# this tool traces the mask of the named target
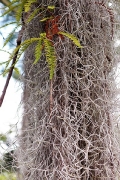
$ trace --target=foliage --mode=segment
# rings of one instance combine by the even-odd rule
[[[58,31],[60,32],[57,34],[59,34],[63,35],[67,37],[71,40],[72,40],[75,45],[80,48],[82,48],[82,47],[79,41],[76,37],[75,35],[74,37],[74,35],[67,32]]]
[[[48,35],[49,30],[48,27],[45,30],[45,32],[41,33],[39,38],[33,38],[25,40],[21,45],[16,47],[10,57],[8,61],[9,63],[6,63],[6,66],[4,71],[3,74],[4,75],[9,72],[10,68],[9,67],[8,68],[9,64],[14,57],[17,52],[19,51],[16,61],[14,65],[14,72],[19,75],[19,71],[15,66],[16,62],[17,63],[21,56],[25,51],[32,43],[37,42],[35,49],[35,59],[34,64],[36,64],[39,60],[42,54],[42,50],[44,49],[45,50],[46,60],[48,64],[50,73],[50,79],[52,79],[54,74],[57,58],[55,54],[54,43],[50,41],[53,41],[53,37],[56,33],[58,36],[62,35],[67,37],[71,40],[72,40],[75,45],[80,48],[82,47],[80,44],[79,40],[74,35],[67,32],[63,32],[59,31],[57,23],[54,16],[49,16],[51,17],[45,17],[39,21],[43,22],[47,22],[47,20],[49,24],[50,20],[52,23],[52,27],[53,29],[54,30],[50,31],[50,35]],[[22,2],[18,2],[17,0],[16,1],[12,1],[9,5],[9,9],[8,9],[4,12],[2,16],[6,15],[8,13],[19,5],[19,7],[17,10],[16,14],[16,18],[17,22],[16,21],[16,26],[13,30],[8,36],[5,41],[3,46],[4,46],[9,42],[11,38],[14,34],[16,30],[20,25],[20,17],[21,19],[23,9],[26,11],[24,12],[29,12],[30,10],[31,5],[37,1],[35,0],[30,1],[24,0]],[[41,8],[37,8],[31,13],[27,20],[27,24],[28,23],[33,19],[40,9]],[[53,10],[55,9],[55,6],[51,5],[51,6],[49,5],[46,9]],[[10,25],[7,22],[6,26]],[[2,26],[5,27],[5,26],[6,25]],[[51,39],[48,38],[51,37]],[[45,8],[43,8],[44,9],[45,11]],[[54,25],[53,23],[54,21]]]
[[[11,138],[11,134],[13,137],[13,134],[12,134],[15,130],[15,128],[14,130],[12,126],[14,125],[10,125],[10,130],[5,134],[1,133],[0,136],[0,146],[4,148],[4,151],[3,150],[3,149],[2,149],[0,161],[0,166],[1,172],[6,172],[8,171],[12,172],[14,171],[15,173],[16,169],[15,156],[14,154],[15,146],[15,141],[13,146],[13,139]]]
[[[3,158],[3,167],[6,169],[4,170],[13,171],[13,163],[14,159],[13,154],[14,154],[14,150],[12,150],[6,153],[4,153]]]
[[[30,11],[31,5],[32,4],[36,2],[36,0],[32,0],[30,1],[26,0],[25,2],[24,0],[24,6],[25,12],[26,12]]]
[[[5,134],[0,134],[0,141],[2,142],[6,142],[7,138]]]
[[[55,53],[54,48],[51,41],[50,41],[46,38],[44,38],[44,42],[45,48],[46,58],[50,71],[50,79],[53,79],[54,72],[56,63],[56,57]]]
[[[5,173],[1,173],[0,176],[0,180],[17,180],[16,175],[17,174],[13,173],[3,172]]]

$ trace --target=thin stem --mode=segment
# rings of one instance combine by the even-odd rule
[[[13,71],[16,61],[19,50],[18,48],[18,50],[15,54],[13,58],[11,66],[8,74],[6,82],[3,89],[2,94],[0,98],[0,106],[1,108],[6,92],[7,88],[9,84],[9,82],[11,78]],[[23,34],[25,28],[23,25],[21,29],[19,32],[18,38],[17,39],[17,43],[16,47],[20,46]]]

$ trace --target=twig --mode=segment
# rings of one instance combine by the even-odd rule
[[[11,66],[8,74],[6,82],[4,88],[2,92],[2,94],[0,98],[0,106],[1,108],[6,92],[7,88],[9,84],[9,82],[11,78],[12,74],[16,61],[17,56],[19,51],[19,48],[18,50],[15,54],[13,58]],[[16,47],[20,46],[23,34],[25,28],[23,25],[21,29],[19,32],[18,38],[17,39],[17,43]]]

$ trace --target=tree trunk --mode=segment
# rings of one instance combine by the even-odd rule
[[[36,65],[32,65],[35,59],[34,52],[35,44],[32,44],[25,53],[24,62],[24,89],[23,98],[24,108],[22,130],[20,142],[19,159],[21,178],[23,180],[76,180],[113,180],[117,179],[117,163],[116,154],[117,149],[112,126],[112,98],[111,73],[114,62],[114,56],[112,39],[113,37],[113,13],[108,6],[108,2],[104,0],[104,2],[91,0],[68,0],[51,2],[50,0],[42,1],[39,0],[38,4],[32,5],[31,11],[42,4],[42,6],[47,8],[48,5],[55,5],[54,16],[60,15],[59,26],[59,30],[73,34],[78,38],[83,47],[84,48],[77,48],[75,44],[67,37],[61,37],[57,35],[54,37],[53,44],[55,48],[57,61],[53,80],[49,81],[49,70],[44,53],[39,61]],[[40,33],[45,32],[44,22],[39,22],[42,17],[46,16],[50,13],[44,10],[44,15],[40,12],[26,27],[25,36],[24,34],[25,39],[33,37],[39,37]]]

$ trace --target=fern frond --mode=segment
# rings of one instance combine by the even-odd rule
[[[15,13],[16,18],[17,22],[19,22],[21,18],[22,12],[24,8],[24,4],[26,3],[26,0],[18,1],[20,0],[13,0],[10,2],[9,3],[7,6],[7,10],[4,11],[4,12],[0,17],[4,17],[3,16],[8,14],[12,12],[11,11]]]
[[[63,35],[67,37],[71,40],[72,40],[74,44],[80,48],[82,48],[82,47],[79,41],[75,35],[74,37],[74,35],[67,32],[67,33],[60,31],[57,33]]]
[[[6,69],[2,72],[1,76],[2,74],[3,76],[4,77],[10,70],[10,68]]]
[[[16,12],[16,8],[19,6],[17,4],[13,5],[11,5],[11,2],[9,6],[8,4],[8,8],[0,17],[2,17],[10,13],[12,12],[10,11],[12,11]]]
[[[18,52],[19,51],[16,59],[16,63],[17,63],[21,56],[25,51],[33,42],[38,41],[38,38],[33,38],[26,40],[19,46],[21,47],[16,48],[14,51],[12,59],[13,59],[13,58],[16,53],[18,48]]]
[[[11,61],[4,61],[6,62],[1,62],[0,65],[6,64],[10,62]]]
[[[42,22],[47,21],[45,20],[53,19],[53,16],[49,16],[51,17],[47,17],[40,20]]]
[[[10,58],[7,62],[6,60],[5,67],[5,71],[7,69],[11,61],[11,60]],[[11,55],[10,54],[10,56],[11,56]]]
[[[5,71],[7,69],[11,61],[17,52],[18,50],[19,52],[20,46],[17,46],[12,53],[11,53],[9,58],[7,62],[6,61]],[[14,65],[13,64],[13,66],[14,66]]]
[[[3,45],[3,47],[6,46],[6,45],[11,39],[14,35],[16,28],[17,27],[15,27],[12,32],[8,35]]]
[[[35,9],[32,13],[31,13],[26,22],[29,23],[35,16],[38,12],[39,12],[40,8]]]
[[[14,76],[19,77],[20,76],[20,72],[18,68],[14,67]],[[9,73],[11,67],[7,69],[4,69],[1,75],[5,76],[8,72]]]
[[[18,23],[19,22],[20,22],[22,15],[25,3],[26,3],[26,0],[23,0],[22,2],[18,4],[19,6],[19,8],[18,8],[15,16]]]
[[[40,59],[42,52],[43,46],[44,48],[43,42],[43,38],[41,38],[38,42],[35,48],[35,60],[33,64],[36,64]]]
[[[0,51],[10,54],[11,54],[11,53],[3,49],[0,49]]]
[[[30,11],[31,5],[37,1],[35,0],[29,0],[31,1],[27,1],[24,6],[25,12],[26,12]]]
[[[46,38],[46,33],[44,32],[45,33],[40,33],[40,37],[42,38]]]
[[[55,69],[56,65],[56,57],[54,47],[51,41],[50,41],[46,38],[44,38],[45,51],[46,55],[46,60],[48,64],[50,73],[50,79],[53,79]]]
[[[21,47],[21,45],[20,46],[18,46],[15,48],[14,51],[11,53],[11,55],[10,55],[9,60],[6,63],[5,69],[4,72],[5,72],[5,75],[8,72],[8,69],[9,69],[8,67],[11,61],[12,61],[16,54],[17,54],[17,57],[15,62],[16,63],[9,67],[14,67],[20,58],[21,56],[28,47],[30,44],[27,44],[26,46],[23,46]],[[17,54],[17,52],[19,53]],[[19,51],[19,52],[18,51]]]
[[[36,41],[38,41],[42,38],[32,38],[28,39],[21,43],[21,47],[22,46],[29,44],[29,45]]]
[[[18,51],[18,53],[17,57],[16,62],[20,59],[21,56],[25,51],[32,43],[40,40],[40,38],[30,38],[32,39],[28,39],[21,43],[21,45],[17,46],[11,54],[8,61],[11,61],[16,54]],[[14,63],[13,67],[15,65]]]
[[[12,24],[16,24],[16,22],[12,22],[10,23],[4,24],[4,25],[0,27],[0,29],[10,25]]]
[[[53,10],[56,8],[54,7],[56,6],[52,5],[47,7],[48,9]]]

